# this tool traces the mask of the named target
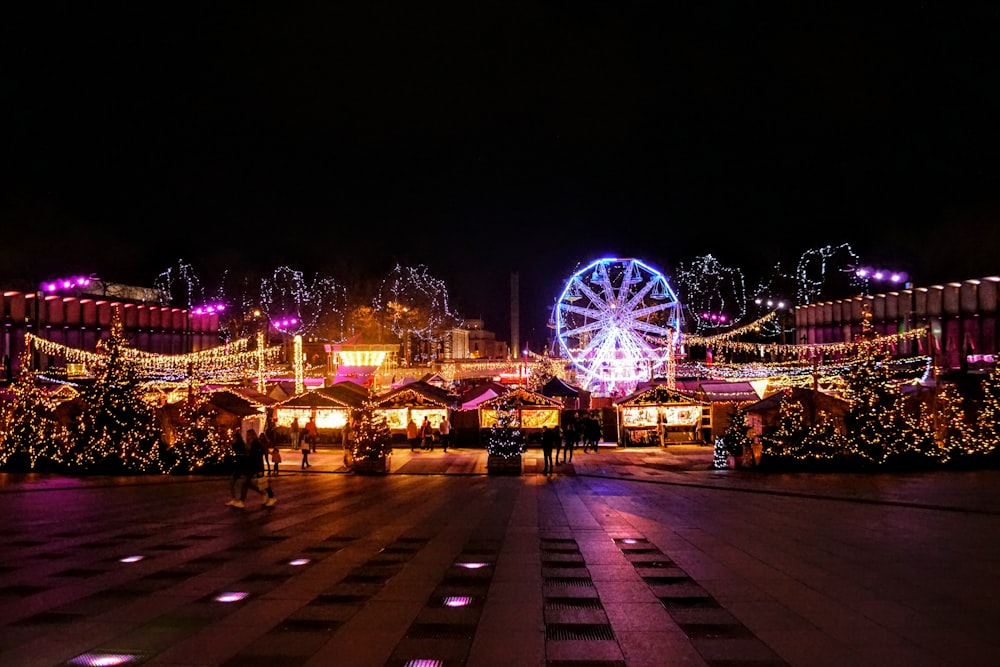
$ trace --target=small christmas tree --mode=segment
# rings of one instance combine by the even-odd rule
[[[355,461],[377,461],[391,454],[392,450],[391,431],[385,417],[377,413],[377,402],[370,396],[363,401],[362,408],[354,412],[352,434],[353,440],[349,445]]]
[[[749,436],[749,429],[746,419],[746,413],[738,408],[734,408],[729,426],[716,441],[714,464],[716,468],[728,468],[727,456],[742,457],[749,453],[752,460],[752,443]]]
[[[525,450],[525,443],[523,434],[517,423],[517,404],[513,397],[505,396],[497,406],[497,421],[490,429],[487,435],[487,451],[490,456],[509,458],[521,455]]]

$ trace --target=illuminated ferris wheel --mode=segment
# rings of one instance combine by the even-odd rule
[[[632,392],[640,381],[670,372],[674,350],[680,335],[681,304],[662,273],[636,259],[604,258],[593,262],[570,277],[554,307],[552,323],[562,352],[583,376],[580,386],[598,395],[622,395]]]

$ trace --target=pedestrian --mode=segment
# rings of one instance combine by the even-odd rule
[[[432,429],[428,417],[425,416],[420,427],[420,444],[422,449],[430,451],[433,450],[433,438]]]
[[[563,430],[564,438],[563,463],[572,462],[574,452],[578,439],[578,433],[576,429],[575,419],[571,416],[565,422]]]
[[[299,448],[301,432],[299,422],[297,417],[294,417],[291,423],[289,432],[291,448],[295,450]]]
[[[552,432],[547,426],[543,426],[541,434],[541,444],[543,452],[543,469],[542,474],[547,475],[554,471],[553,460],[552,455],[555,443],[552,437]]]
[[[279,464],[281,463],[282,459],[279,446],[276,444],[272,444],[272,448],[270,454],[272,466],[272,475],[276,477],[279,473]]]
[[[555,464],[560,464],[560,453],[562,449],[562,435],[558,426],[553,427],[554,435],[550,435],[553,441],[554,459]]]
[[[315,420],[315,416],[311,415],[305,426],[305,435],[311,451],[312,453],[316,453],[316,447],[318,440],[318,429]]]
[[[419,441],[417,424],[415,422],[411,416],[406,426],[407,439],[411,447],[411,452],[415,450]]]
[[[584,426],[582,436],[584,440],[586,448],[591,448],[595,454],[598,452],[598,447],[602,434],[601,425],[598,419],[591,413],[584,421]]]
[[[246,470],[247,448],[239,428],[236,428],[234,433],[233,440],[231,444],[231,453],[233,457],[233,467],[229,483],[231,499],[226,503],[227,506],[242,507],[243,505],[239,498],[239,489],[241,485],[242,477]]]
[[[265,474],[264,458],[265,448],[254,430],[250,428],[247,432],[247,450],[246,471],[241,489],[240,504],[236,507],[243,507],[248,493],[251,488],[259,494],[265,496],[263,507],[272,507],[277,503],[268,478]]]
[[[305,433],[303,433],[303,438],[299,441],[299,446],[301,454],[301,469],[305,469],[311,467],[309,460],[310,446]]]
[[[451,441],[451,425],[447,414],[445,414],[439,423],[438,430],[440,434],[443,450],[446,454]]]
[[[348,413],[347,419],[341,431],[342,448],[346,451],[350,444],[353,436],[352,432],[353,428],[353,415]]]
[[[264,460],[266,472],[269,476],[271,473],[271,459],[270,454],[272,447],[272,442],[266,430],[258,434],[258,437],[261,441],[264,452]]]

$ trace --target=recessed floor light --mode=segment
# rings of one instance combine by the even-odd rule
[[[455,565],[468,569],[480,569],[488,566],[491,564],[484,562],[459,562]]]
[[[241,591],[234,591],[232,592],[227,592],[221,593],[214,597],[214,600],[218,602],[233,602],[240,601],[248,597],[249,593]]]
[[[474,603],[474,598],[467,596],[445,596],[441,601],[443,606],[455,608],[468,606]]]
[[[444,663],[443,660],[435,659],[411,659],[406,662],[404,667],[443,667]]]
[[[140,555],[133,555],[131,556],[127,556],[120,559],[119,562],[126,563],[133,563],[141,561],[145,557]]]
[[[288,561],[288,564],[294,566],[299,566],[308,564],[310,561],[310,559],[304,558],[299,558]]]
[[[144,660],[145,656],[139,654],[119,653],[106,653],[88,652],[80,655],[70,660],[65,664],[69,665],[83,667],[114,667],[122,665],[138,664]]]

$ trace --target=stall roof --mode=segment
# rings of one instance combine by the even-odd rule
[[[553,377],[539,390],[543,395],[551,397],[578,397],[585,391],[580,388],[571,386],[559,377]]]
[[[355,407],[351,402],[347,401],[342,397],[334,397],[316,390],[307,390],[307,391],[279,402],[277,406],[288,408],[314,408],[318,409],[327,408],[348,408]]]
[[[363,404],[364,400],[367,396],[367,392],[364,388],[349,381],[345,381],[328,387],[319,388],[312,391],[326,397],[352,408],[360,408]],[[352,389],[347,385],[352,385],[362,390],[361,392]]]
[[[669,389],[666,385],[656,385],[647,387],[615,401],[615,405],[654,405],[677,404],[700,404],[700,401],[676,390]]]
[[[806,405],[809,401],[813,403],[817,409],[826,411],[834,415],[844,415],[849,411],[850,405],[847,401],[825,393],[805,388],[793,387],[773,394],[743,408],[743,412],[758,413],[777,413],[784,402],[790,400]]]
[[[540,393],[521,388],[516,388],[480,403],[478,407],[490,409],[495,409],[503,402],[510,400],[518,407],[532,406],[543,407],[551,407],[562,408],[562,403],[557,399],[546,396]]]
[[[496,382],[488,381],[471,388],[461,394],[458,400],[458,408],[463,410],[477,407],[480,403],[505,393],[508,391],[508,387]]]
[[[445,390],[422,381],[418,380],[387,391],[377,398],[378,406],[383,407],[396,407],[430,405],[440,407],[450,407],[455,402],[454,397]]]
[[[697,396],[705,402],[714,403],[721,403],[756,402],[761,398],[751,383],[746,381],[733,382],[723,381],[703,381],[698,385]]]
[[[246,417],[252,415],[261,413],[261,405],[252,401],[245,397],[229,389],[221,389],[212,392],[208,399],[208,403],[213,407],[220,411],[226,412],[241,417]]]

